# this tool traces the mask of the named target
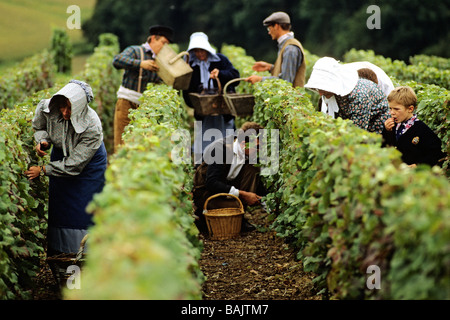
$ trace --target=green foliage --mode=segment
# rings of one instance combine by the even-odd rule
[[[26,59],[17,65],[6,70],[2,76],[0,76],[0,109],[12,108],[28,96],[36,92],[53,86],[56,71],[53,64],[52,54],[46,50],[44,50],[38,54]]]
[[[49,98],[67,83],[53,85],[51,89],[41,90],[10,109],[0,110],[0,116],[2,127],[0,134],[0,158],[2,165],[0,172],[1,189],[0,214],[1,231],[0,238],[0,298],[4,299],[25,298],[30,298],[30,293],[33,283],[33,278],[39,270],[40,260],[43,256],[45,237],[47,226],[48,179],[41,177],[30,182],[22,173],[31,165],[42,165],[49,161],[48,157],[43,159],[37,157],[34,149],[35,145],[31,123],[36,107],[40,100]],[[117,40],[115,36],[105,35],[101,37],[103,46],[96,48],[95,53],[89,58],[86,66],[87,70],[79,78],[88,82],[93,88],[95,99],[90,105],[100,114],[106,132],[112,131],[112,117],[115,101],[115,94],[121,78],[113,68],[111,64],[112,57],[118,50]],[[43,58],[51,57],[45,52],[40,57],[43,66],[53,69],[52,60]],[[32,62],[40,61],[33,57]],[[26,94],[33,93],[31,89]],[[40,72],[45,72],[45,68]]]
[[[257,74],[261,76],[270,76],[270,73],[268,71],[262,72],[257,72],[252,69],[252,67],[256,61],[252,56],[247,55],[246,50],[239,46],[233,45],[224,44],[221,49],[221,53],[228,57],[232,63],[235,68],[240,72],[240,77],[246,78],[254,74]],[[305,77],[306,83],[309,78],[311,74],[313,67],[315,63],[320,57],[316,55],[312,54],[307,50],[304,49],[306,65],[306,73]],[[250,83],[241,81],[236,89],[238,93],[254,93],[254,86]],[[309,91],[306,95],[309,95],[314,105],[317,105],[319,97],[317,93]]]
[[[426,123],[438,136],[442,142],[442,148],[447,154],[446,160],[444,161],[443,166],[450,178],[450,133],[449,129],[450,125],[450,91],[432,84],[419,84],[414,81],[402,82],[403,85],[407,85],[413,88],[416,93],[418,100],[418,105],[416,111],[420,119]]]
[[[167,86],[150,84],[144,94],[143,102],[140,107],[132,112],[130,125],[126,127],[123,145],[112,158],[106,173],[106,184],[103,192],[95,197],[89,208],[94,213],[95,225],[90,231],[88,261],[83,271],[81,290],[66,291],[66,299],[201,299],[200,285],[203,277],[198,265],[201,247],[192,216],[192,200],[188,192],[193,173],[189,168],[171,161],[170,154],[174,146],[171,137],[175,130],[184,129],[183,110],[178,92]]]
[[[449,299],[449,233],[450,209],[449,182],[440,169],[423,166],[413,170],[401,163],[399,152],[391,148],[381,148],[381,136],[361,130],[348,121],[333,119],[316,111],[305,89],[295,89],[283,80],[269,80],[244,89],[253,92],[256,103],[253,119],[268,128],[280,130],[280,164],[278,172],[263,177],[271,192],[265,199],[272,212],[273,229],[295,247],[306,271],[314,271],[318,276],[313,280],[319,288],[337,299]],[[107,183],[102,193],[96,195],[89,207],[97,224],[90,230],[88,261],[82,274],[82,290],[65,291],[65,297],[71,299],[200,299],[203,276],[198,265],[202,245],[193,222],[190,189],[193,173],[189,166],[175,163],[171,156],[174,148],[173,133],[180,129],[187,130],[186,116],[179,93],[167,86],[150,84],[144,94],[142,106],[131,113],[132,122],[126,129],[123,147],[112,157],[106,175]],[[0,131],[1,188],[0,215],[0,298],[5,299],[30,298],[29,288],[43,254],[44,232],[46,228],[47,180],[43,178],[30,183],[22,173],[31,164],[39,163],[34,151],[33,134],[30,123],[39,100],[50,97],[61,85],[56,85],[50,90],[41,91],[12,109],[0,111],[0,119],[3,125]],[[111,57],[118,51],[117,38],[105,34],[81,77],[93,87],[95,96],[99,98],[92,105],[102,117],[102,122],[110,122],[120,76],[111,69]],[[448,90],[431,84],[420,83],[402,78],[393,82],[408,84],[416,91],[419,101],[418,114],[440,136],[448,153]],[[223,47],[243,76],[253,60],[239,47]],[[368,290],[366,285],[368,265],[378,265],[382,272],[382,290]],[[392,70],[401,70],[404,64],[390,61]],[[306,58],[314,61],[318,57],[307,52]],[[448,168],[448,158],[443,168]]]
[[[450,296],[450,253],[449,249],[450,231],[450,199],[448,182],[441,178],[438,172],[430,172],[426,167],[416,172],[407,172],[403,177],[397,177],[385,187],[390,194],[395,194],[395,197],[384,197],[383,204],[387,213],[381,217],[386,226],[385,233],[391,235],[394,248],[389,271],[385,276],[390,286],[390,297],[397,299],[435,299],[448,300]]]
[[[340,59],[345,52],[352,48],[365,49],[372,49],[385,55],[406,61],[415,54],[424,53],[448,57],[448,28],[443,27],[448,20],[448,5],[443,1],[400,0],[395,2],[384,0],[379,0],[375,2],[342,0],[332,1],[299,0],[295,1],[263,0],[244,1],[238,0],[216,1],[193,0],[147,1],[138,2],[129,0],[98,0],[92,17],[83,24],[83,33],[91,42],[96,43],[98,35],[105,32],[111,32],[119,36],[122,48],[129,45],[142,43],[148,35],[148,28],[153,24],[168,24],[175,29],[175,42],[180,43],[182,49],[187,48],[189,37],[193,32],[200,31],[207,33],[211,41],[219,47],[224,43],[232,44],[246,48],[248,53],[260,60],[274,62],[276,58],[276,43],[271,39],[261,22],[274,11],[285,11],[291,16],[292,30],[305,48],[322,56],[327,55]],[[367,21],[371,15],[367,10],[370,5],[377,5],[380,9],[381,29],[370,30],[367,26]]]
[[[256,85],[255,96],[256,101],[254,119],[268,128],[280,128],[280,168],[277,174],[264,178],[272,192],[265,199],[273,214],[273,229],[298,249],[298,257],[302,262],[305,270],[315,272],[318,276],[313,280],[322,292],[327,291],[333,299],[449,299],[448,244],[450,240],[448,224],[450,212],[449,182],[439,168],[430,169],[425,166],[413,171],[401,162],[399,152],[391,148],[381,148],[381,136],[361,130],[348,121],[334,119],[315,111],[308,99],[286,82],[269,80]],[[382,290],[370,290],[366,288],[367,268],[370,264],[379,266],[382,273]]]
[[[428,59],[423,55],[416,57],[421,61],[426,61],[429,63],[422,63],[411,65],[407,65],[402,61],[386,58],[380,55],[376,55],[372,50],[365,51],[352,49],[345,54],[345,62],[364,61],[370,61],[384,70],[391,78],[395,86],[406,85],[412,87],[416,94],[418,99],[418,105],[416,111],[420,119],[426,123],[438,136],[442,141],[442,149],[447,152],[447,157],[443,163],[443,167],[449,176],[450,152],[450,136],[448,128],[450,124],[450,108],[449,104],[450,96],[449,86],[450,70],[446,69],[439,69],[430,65],[443,64],[446,59],[435,57],[431,57]]]
[[[25,299],[30,298],[30,289],[33,283],[33,278],[39,270],[40,260],[44,252],[45,235],[47,227],[46,219],[48,192],[48,179],[43,177],[37,178],[30,182],[24,174],[25,170],[32,165],[44,164],[38,158],[34,149],[35,145],[31,123],[36,105],[40,100],[51,96],[50,90],[37,93],[12,109],[5,109],[0,112],[0,119],[2,126],[0,133],[0,160],[2,164],[0,171],[0,198],[0,299]]]
[[[257,74],[257,72],[253,71],[252,67],[256,61],[253,57],[247,55],[244,48],[233,45],[224,44],[221,49],[221,53],[225,55],[239,72],[241,78],[246,78],[253,74]],[[252,93],[254,89],[252,84],[245,82],[241,81],[236,88],[237,93]],[[268,76],[270,74],[267,72],[262,72],[258,75],[264,76]]]
[[[361,50],[351,49],[344,54],[344,62],[369,61],[383,69],[390,77],[393,77],[399,80],[408,81],[412,80],[420,83],[437,85],[449,89],[450,87],[450,69],[440,69],[423,63],[408,65],[403,61],[386,58],[380,55],[376,55],[373,50]]]
[[[119,46],[117,37],[112,34],[103,34],[99,36],[99,44],[95,49],[93,54],[87,59],[84,71],[78,77],[87,83],[91,86],[94,93],[94,100],[89,104],[98,114],[102,122],[105,146],[108,153],[112,153],[113,149],[113,141],[114,137],[113,126],[115,105],[117,98],[116,94],[122,79],[122,72],[118,70],[112,65],[112,61],[115,55],[119,53]]]
[[[51,51],[53,54],[54,63],[56,67],[58,72],[63,73],[70,73],[72,68],[72,46],[68,35],[65,29],[61,28],[54,28],[53,30],[51,42]]]
[[[28,0],[16,0],[14,1],[0,0],[0,10],[2,13],[2,36],[0,39],[0,65],[13,61],[19,61],[25,58],[33,55],[49,47],[53,27],[64,27],[68,32],[75,51],[88,53],[83,48],[86,44],[80,29],[67,29],[67,24],[69,16],[74,17],[66,12],[68,8],[71,4],[76,4],[80,9],[82,22],[87,19],[92,15],[96,0],[77,0],[76,3],[70,3],[63,1],[43,0],[32,3]],[[91,51],[95,48],[92,46]]]
[[[424,2],[419,0],[400,0],[396,1],[380,0],[375,2],[365,1],[350,1],[346,0],[334,1],[321,1],[319,5],[315,0],[301,0],[294,9],[302,24],[302,37],[307,48],[317,54],[333,56],[339,58],[351,48],[366,49],[372,49],[386,56],[407,61],[413,54],[423,53],[449,57],[444,43],[448,43],[448,32],[444,26],[443,21],[447,21],[449,17],[448,5],[441,1],[436,0]],[[380,24],[380,29],[369,29],[367,25],[369,19],[376,18]],[[372,5],[376,5],[380,11],[378,16],[368,8]],[[408,10],[401,10],[407,6]]]
[[[119,44],[118,37],[115,35],[111,33],[105,33],[99,35],[99,46],[102,47],[111,47],[114,53],[115,52],[119,52]]]
[[[410,57],[409,61],[410,63],[415,65],[422,64],[428,67],[433,67],[439,69],[450,69],[450,59],[431,55],[418,54],[411,57]]]

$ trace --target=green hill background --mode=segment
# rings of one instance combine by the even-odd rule
[[[72,14],[67,12],[67,8],[71,5],[76,5],[80,7],[81,17],[81,25],[91,17],[95,6],[96,0],[41,0],[37,1],[33,0],[0,0],[0,11],[2,14],[2,19],[0,19],[0,66],[8,65],[21,60],[38,52],[45,48],[49,48],[52,34],[52,27],[67,28],[67,32],[74,46],[82,46],[85,42],[83,38],[81,29],[75,29],[71,30],[66,27],[67,20]]]

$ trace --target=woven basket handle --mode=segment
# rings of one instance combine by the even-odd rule
[[[88,238],[88,234],[86,234],[83,238],[80,243],[80,247],[75,259],[75,263],[79,261],[82,257],[82,255],[84,252],[85,245]]]
[[[218,94],[221,95],[222,93],[222,86],[218,76],[214,78],[217,82],[218,86]],[[208,81],[208,89],[212,88],[211,87],[211,85],[213,78],[211,78]]]
[[[171,59],[168,63],[171,65],[173,64],[182,57],[185,56],[187,56],[187,62],[189,59],[189,53],[186,51],[182,51],[184,52],[181,52]]]
[[[245,212],[244,211],[243,205],[239,198],[231,194],[227,193],[219,193],[214,195],[213,195],[208,198],[205,202],[204,206],[204,210],[207,211],[207,205],[209,201],[215,198],[222,196],[232,197],[236,199],[235,200],[239,201],[238,202],[240,207],[239,208],[241,212]]]
[[[223,93],[224,99],[230,111],[233,116],[237,117],[237,113],[233,103],[230,99],[227,94],[227,88],[229,84],[235,82],[247,79],[245,78],[235,78],[237,79],[233,79],[226,83],[225,88],[224,86]]]
[[[239,81],[242,81],[246,79],[247,78],[237,78],[233,79],[227,82],[224,88],[224,95],[226,94],[226,90],[229,84]]]

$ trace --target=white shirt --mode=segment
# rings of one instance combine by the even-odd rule
[[[236,139],[233,144],[233,157],[231,165],[229,172],[227,176],[227,180],[231,181],[237,177],[245,163],[245,153],[243,149],[241,147],[237,139]],[[230,189],[229,193],[237,197],[239,197],[239,190],[233,186]]]
[[[277,39],[278,44],[281,44],[284,40],[290,36],[292,36],[293,38],[294,34],[293,32],[288,32]]]

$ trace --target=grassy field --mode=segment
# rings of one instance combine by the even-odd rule
[[[73,44],[83,43],[82,31],[78,29],[69,30],[67,26],[67,21],[72,14],[66,12],[69,5],[77,5],[80,9],[82,23],[92,15],[96,0],[0,0],[0,11],[2,14],[2,19],[0,19],[0,65],[5,66],[19,61],[25,57],[32,55],[50,46],[52,31],[53,27],[67,28],[67,33]]]

